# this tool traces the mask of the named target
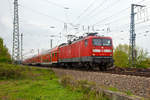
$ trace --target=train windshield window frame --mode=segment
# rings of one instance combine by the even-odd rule
[[[102,40],[103,42],[103,46],[112,46],[111,39],[104,39]]]
[[[102,39],[98,38],[93,38],[92,40],[92,44],[95,46],[103,46],[102,43]]]
[[[107,39],[99,38],[93,38],[92,40],[92,44],[95,46],[112,46],[112,44],[111,39]]]

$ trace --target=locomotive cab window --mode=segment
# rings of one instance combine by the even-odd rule
[[[103,46],[111,46],[111,40],[109,39],[103,39]]]
[[[93,39],[92,42],[94,46],[111,46],[112,45],[111,40],[112,39],[102,39],[96,38],[98,39]]]
[[[88,40],[85,40],[85,46],[88,46]]]
[[[102,46],[102,39],[93,39],[92,42],[94,46]]]

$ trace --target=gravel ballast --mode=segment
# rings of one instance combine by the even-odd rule
[[[125,75],[121,75],[106,73],[98,72],[94,72],[80,71],[72,70],[62,69],[52,68],[52,69],[56,74],[57,75],[60,77],[66,76],[70,76],[77,80],[85,80],[95,82],[97,85],[109,87],[109,86],[112,87],[119,89],[119,90],[124,92],[127,91],[131,91],[132,93],[132,94],[140,96],[147,98],[150,98],[150,78],[146,77],[135,76]]]

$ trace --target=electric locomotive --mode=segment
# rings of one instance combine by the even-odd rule
[[[97,67],[101,70],[105,70],[109,67],[113,66],[113,47],[112,38],[110,37],[99,36],[95,35],[98,33],[91,33],[84,37],[80,38],[77,40],[73,41],[68,44],[66,44],[59,46],[59,64],[65,65],[68,66],[74,66],[72,67],[78,66],[87,67],[88,69],[92,69],[96,67]]]

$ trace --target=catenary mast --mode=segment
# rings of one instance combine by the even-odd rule
[[[19,28],[19,22],[18,7],[18,0],[14,0],[14,14],[13,29],[13,42],[12,57],[13,63],[19,63],[20,61],[20,41],[19,37],[20,39]]]

